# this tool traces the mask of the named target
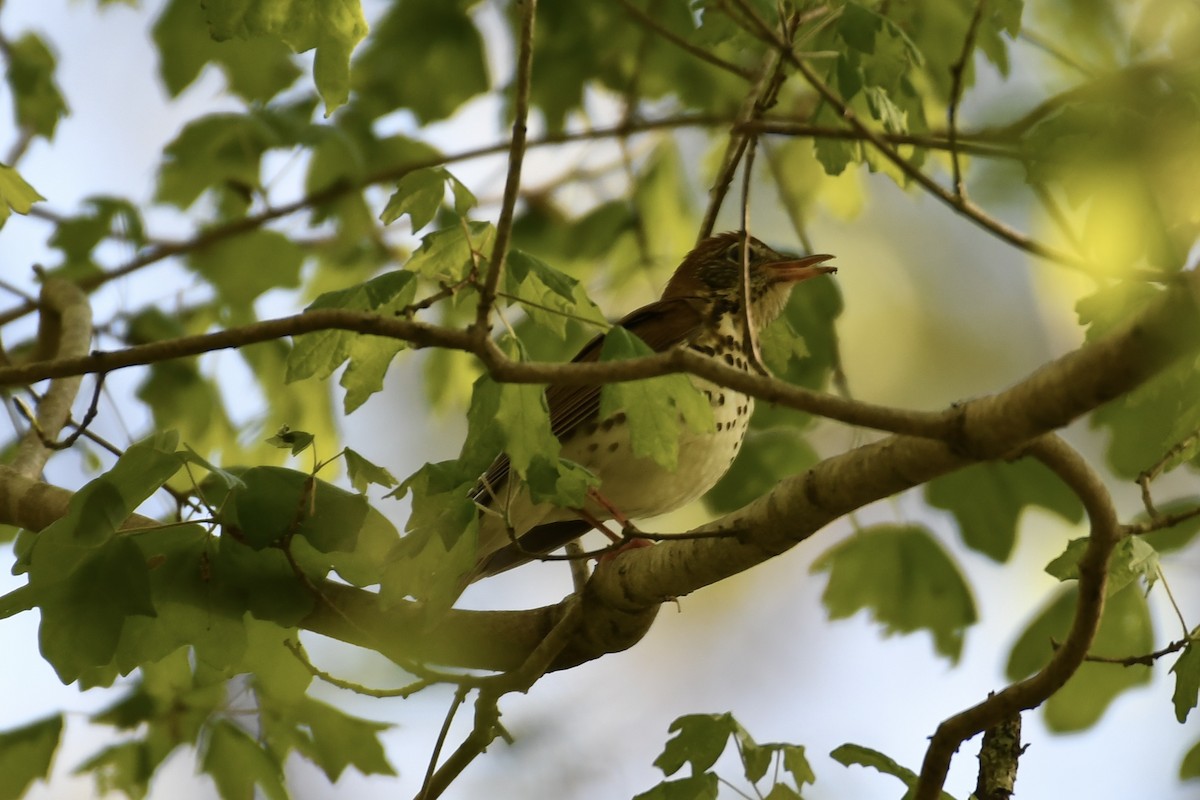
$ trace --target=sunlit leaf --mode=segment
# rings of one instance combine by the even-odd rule
[[[643,380],[607,384],[602,387],[599,414],[602,421],[621,413],[629,426],[632,448],[635,455],[648,457],[672,471],[678,463],[679,439],[684,425],[698,433],[712,432],[715,423],[710,403],[685,375],[675,374]],[[634,358],[653,354],[651,349],[633,334],[618,325],[606,335],[600,357],[601,362]]]
[[[281,42],[298,53],[316,49],[313,70],[315,83],[325,103],[327,116],[348,99],[350,84],[350,55],[368,31],[359,0],[208,0],[203,7],[212,37],[219,42],[236,38],[254,43],[260,41]]]
[[[16,170],[0,163],[0,227],[14,211],[19,214],[27,214],[32,207],[33,203],[46,200],[33,187],[26,182]]]

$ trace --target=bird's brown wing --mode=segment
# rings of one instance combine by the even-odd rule
[[[704,321],[699,301],[689,297],[678,297],[655,302],[631,313],[617,323],[639,337],[655,352],[664,352],[693,338]],[[564,441],[575,429],[598,414],[600,402],[600,387],[596,385],[550,385],[546,391],[552,434]],[[489,506],[492,493],[499,494],[510,470],[509,458],[501,452],[475,487],[471,497],[478,503]],[[573,359],[573,363],[598,361],[605,336],[599,335],[587,343]]]

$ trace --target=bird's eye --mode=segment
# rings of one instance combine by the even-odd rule
[[[742,262],[742,242],[736,242],[727,249],[725,256],[726,260],[740,266]],[[750,255],[753,255],[752,250]]]

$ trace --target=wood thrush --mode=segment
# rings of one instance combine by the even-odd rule
[[[703,495],[727,472],[742,444],[754,406],[753,398],[691,375],[691,382],[710,400],[715,428],[701,434],[682,426],[677,469],[670,471],[651,459],[633,455],[624,411],[599,419],[600,386],[550,386],[546,391],[552,430],[562,443],[561,456],[585,467],[600,479],[599,487],[581,511],[532,502],[528,490],[513,481],[507,456],[500,454],[471,493],[481,510],[478,563],[469,580],[498,573],[562,546],[594,527],[596,522],[625,516],[626,520],[655,516],[675,510]],[[726,232],[703,240],[686,256],[666,286],[661,299],[627,315],[618,324],[639,337],[657,353],[683,346],[745,371],[754,368],[744,351],[743,318],[741,312],[743,243],[739,232]],[[749,289],[752,322],[759,332],[782,312],[794,284],[836,270],[822,264],[830,255],[796,256],[781,254],[751,236],[748,241]],[[577,362],[598,360],[604,336],[593,338],[573,360]]]

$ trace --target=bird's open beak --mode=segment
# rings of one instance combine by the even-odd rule
[[[796,283],[828,273],[836,273],[838,268],[831,266],[822,266],[822,263],[834,257],[828,254],[814,254],[770,263],[764,265],[769,269],[772,279],[776,282],[785,282]]]

